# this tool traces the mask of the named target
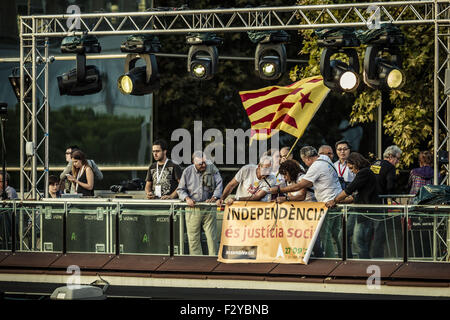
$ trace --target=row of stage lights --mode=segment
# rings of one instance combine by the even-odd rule
[[[131,35],[122,43],[120,50],[127,54],[125,61],[125,73],[118,78],[118,87],[121,93],[133,95],[143,95],[151,93],[159,88],[159,76],[156,58],[154,54],[160,51],[161,45],[157,37],[150,35]],[[101,48],[97,38],[87,35],[81,36],[72,36],[64,38],[61,45],[61,53],[76,53],[76,68],[57,77],[60,95],[81,95],[97,93],[103,88],[99,70],[94,66],[90,65],[86,66],[86,53],[100,53]],[[217,71],[218,61],[218,46],[222,44],[222,39],[211,33],[197,34],[189,34],[186,38],[186,43],[190,46],[187,63],[187,69],[192,78],[199,80],[211,80]],[[284,44],[290,37],[284,32],[275,32],[250,37],[258,40],[255,56],[255,69],[262,79],[271,80],[279,78],[286,69],[286,52]],[[136,66],[139,60],[145,61],[145,66]]]
[[[356,91],[361,83],[359,71],[360,69],[358,56],[356,48],[360,46],[362,42],[367,45],[363,63],[363,73],[362,77],[365,84],[371,88],[382,90],[399,89],[405,84],[405,75],[402,69],[402,61],[399,47],[404,44],[404,36],[397,27],[391,25],[387,25],[377,30],[357,33],[351,28],[344,28],[324,30],[324,33],[318,41],[319,46],[324,48],[321,55],[320,66],[320,71],[324,79],[324,84],[332,90],[347,92],[351,92]],[[331,60],[331,57],[335,54],[347,55],[348,63],[338,60]]]
[[[319,46],[323,47],[320,63],[320,71],[324,79],[324,84],[332,90],[348,92],[354,92],[361,83],[359,72],[360,68],[356,49],[361,43],[353,29],[349,28],[319,30]],[[365,42],[368,46],[365,52],[364,62],[363,80],[369,87],[382,90],[389,89],[400,89],[405,81],[405,75],[401,68],[402,63],[399,46],[404,44],[404,37],[398,29],[391,26],[376,33],[376,37],[366,37]],[[118,87],[122,94],[143,95],[151,93],[159,88],[160,80],[156,58],[154,54],[160,51],[161,45],[158,38],[152,35],[131,35],[121,45],[120,50],[126,54],[124,74],[118,78]],[[82,36],[70,36],[63,39],[61,46],[61,53],[76,53],[76,68],[57,77],[58,86],[60,95],[84,95],[98,93],[102,88],[102,80],[98,67],[91,65],[86,66],[86,53],[101,53],[101,47],[96,37],[88,35]],[[266,80],[277,80],[286,70],[286,50],[284,44],[289,41],[289,35],[283,31],[266,31],[262,32],[248,32],[251,42],[257,43],[255,54],[255,70],[259,77]],[[187,69],[193,79],[208,80],[212,79],[217,70],[218,60],[218,51],[217,46],[222,44],[222,39],[211,33],[197,33],[186,36],[186,43],[190,46],[187,63]],[[20,97],[20,86],[18,74],[9,77],[16,95]],[[335,53],[348,56],[348,63],[338,60],[330,60]],[[144,60],[145,66],[136,66],[138,60]],[[26,76],[25,89],[32,81]]]

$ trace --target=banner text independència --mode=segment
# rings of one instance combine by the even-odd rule
[[[301,220],[318,221],[326,212],[324,208],[309,208],[293,207],[288,209],[284,207],[279,207],[278,210],[274,207],[259,208],[253,207],[249,208],[241,207],[230,207],[227,214],[227,220],[271,220],[276,219],[281,220],[285,219],[292,220]]]

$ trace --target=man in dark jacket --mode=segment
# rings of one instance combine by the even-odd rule
[[[383,155],[383,160],[376,160],[371,166],[371,170],[375,173],[376,177],[377,188],[380,195],[395,194],[396,172],[396,166],[401,158],[402,150],[395,145],[387,147]],[[380,258],[384,257],[384,246],[386,238],[384,217],[382,214],[374,224],[374,236],[372,254],[373,258]]]

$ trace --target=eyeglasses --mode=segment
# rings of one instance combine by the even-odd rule
[[[338,148],[340,149],[335,149],[339,152],[344,152],[350,149],[348,148]]]
[[[64,154],[68,155],[71,155],[71,152],[67,152]]]
[[[195,161],[193,162],[197,165],[203,166],[201,165],[206,165],[206,161]]]

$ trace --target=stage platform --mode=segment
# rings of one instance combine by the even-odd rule
[[[380,261],[316,259],[311,259],[309,265],[264,263],[252,264],[225,264],[217,261],[217,257],[196,256],[123,255],[101,254],[58,254],[54,253],[2,252],[0,256],[0,288],[7,295],[32,295],[49,296],[57,287],[65,286],[72,275],[66,272],[69,265],[76,265],[80,267],[80,284],[89,284],[101,278],[111,284],[105,294],[110,298],[185,299],[399,299],[450,298],[450,263]],[[379,287],[373,286],[374,282],[368,280],[372,273],[368,272],[368,266],[376,265],[381,269]]]

